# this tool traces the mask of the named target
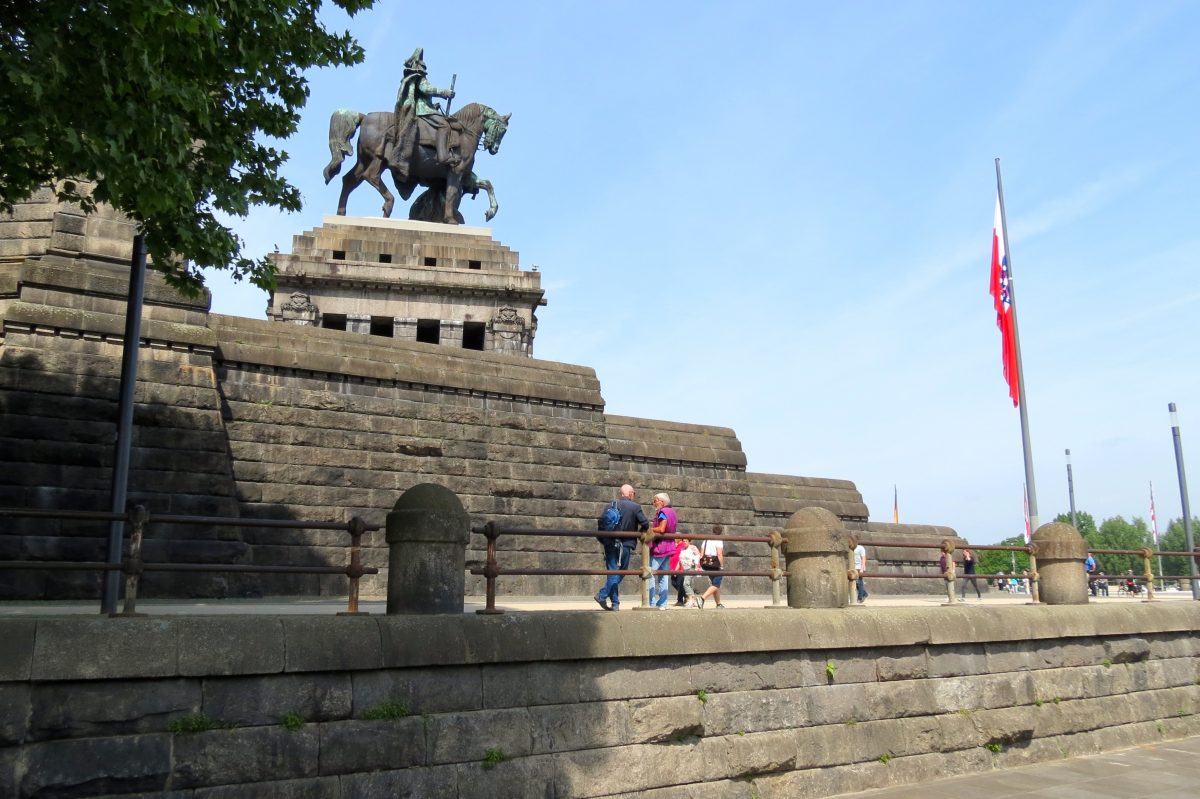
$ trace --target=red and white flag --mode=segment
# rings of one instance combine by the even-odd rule
[[[1010,290],[1008,260],[1005,248],[1003,224],[999,196],[997,196],[993,233],[990,289],[997,315],[997,324],[1002,336],[1002,353],[1004,376],[1009,387],[1009,393],[1014,407],[1018,407],[1019,387],[1018,382],[1017,353],[1012,302]]]
[[[1150,517],[1152,538],[1156,548],[1159,543],[1159,538],[1157,529],[1156,514],[1153,491],[1152,482],[1150,482]]]

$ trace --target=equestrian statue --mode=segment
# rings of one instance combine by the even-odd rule
[[[481,188],[488,193],[489,207],[484,216],[488,222],[497,214],[498,206],[491,182],[473,173],[475,154],[480,148],[496,155],[512,114],[502,116],[486,105],[470,103],[451,116],[448,108],[455,95],[452,78],[450,89],[439,88],[428,82],[422,47],[407,60],[394,111],[364,113],[339,109],[331,115],[329,133],[331,160],[322,173],[327,184],[339,173],[345,156],[353,152],[351,140],[358,131],[357,162],[345,176],[336,214],[345,215],[348,196],[365,180],[384,197],[383,217],[390,217],[395,199],[380,177],[386,166],[402,199],[407,200],[418,185],[427,188],[410,207],[409,219],[450,224],[463,224],[459,206],[464,192],[476,196]],[[446,111],[432,98],[446,98]]]

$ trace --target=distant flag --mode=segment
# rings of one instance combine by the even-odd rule
[[[997,313],[997,324],[1002,336],[1002,355],[1004,376],[1009,387],[1009,394],[1015,408],[1019,403],[1019,375],[1017,361],[1017,349],[1014,314],[1010,289],[1008,258],[1004,243],[1005,239],[1000,200],[998,194],[994,219],[990,284],[990,292],[994,300],[994,306]]]
[[[1159,538],[1157,529],[1156,514],[1153,491],[1152,482],[1150,482],[1150,513],[1151,531],[1154,544],[1156,548],[1159,543]]]
[[[898,501],[898,494],[896,485],[894,483],[894,492],[893,515],[893,519],[894,523],[899,524]]]
[[[1024,540],[1027,545],[1031,543],[1031,522],[1029,514],[1029,510],[1028,493],[1024,484],[1023,485],[1024,511]]]

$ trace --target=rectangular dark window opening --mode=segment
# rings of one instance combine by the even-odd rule
[[[432,267],[437,265],[437,261],[436,257],[424,257],[424,265],[427,266]]]
[[[477,270],[481,269],[481,261],[477,260],[469,260],[468,265],[469,269]]]
[[[485,323],[479,322],[465,322],[463,329],[463,341],[462,345],[464,349],[483,351],[485,339]]]
[[[323,314],[321,322],[322,328],[344,331],[347,329],[347,318],[345,314]]]
[[[382,263],[388,264],[392,263],[392,254],[379,254],[379,262]]]
[[[372,316],[370,324],[370,334],[374,336],[394,337],[394,319],[390,317]]]
[[[423,343],[440,344],[440,320],[419,319],[417,323],[416,340]]]
[[[334,250],[332,253],[332,258],[336,260],[346,260],[346,251],[342,250]]]

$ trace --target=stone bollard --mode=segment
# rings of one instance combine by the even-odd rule
[[[950,539],[944,539],[940,548],[942,554],[939,559],[940,563],[944,563],[945,567],[941,569],[941,574],[944,581],[948,601],[945,605],[957,605],[956,578],[957,563],[954,559],[955,542]]]
[[[841,521],[831,512],[823,508],[810,507],[799,510],[791,516],[785,528],[788,607],[794,608],[843,608],[849,605],[849,585],[847,563],[849,536]]]
[[[442,486],[425,483],[410,488],[398,499],[386,520],[386,540],[389,546],[389,571],[387,581],[387,614],[462,614],[465,606],[465,554],[470,532],[470,520],[457,495]]]
[[[1043,524],[1033,533],[1032,542],[1036,549],[1037,569],[1041,602],[1051,605],[1076,605],[1088,603],[1087,575],[1083,564],[1087,554],[1087,545],[1081,535],[1069,524],[1057,522]]]

